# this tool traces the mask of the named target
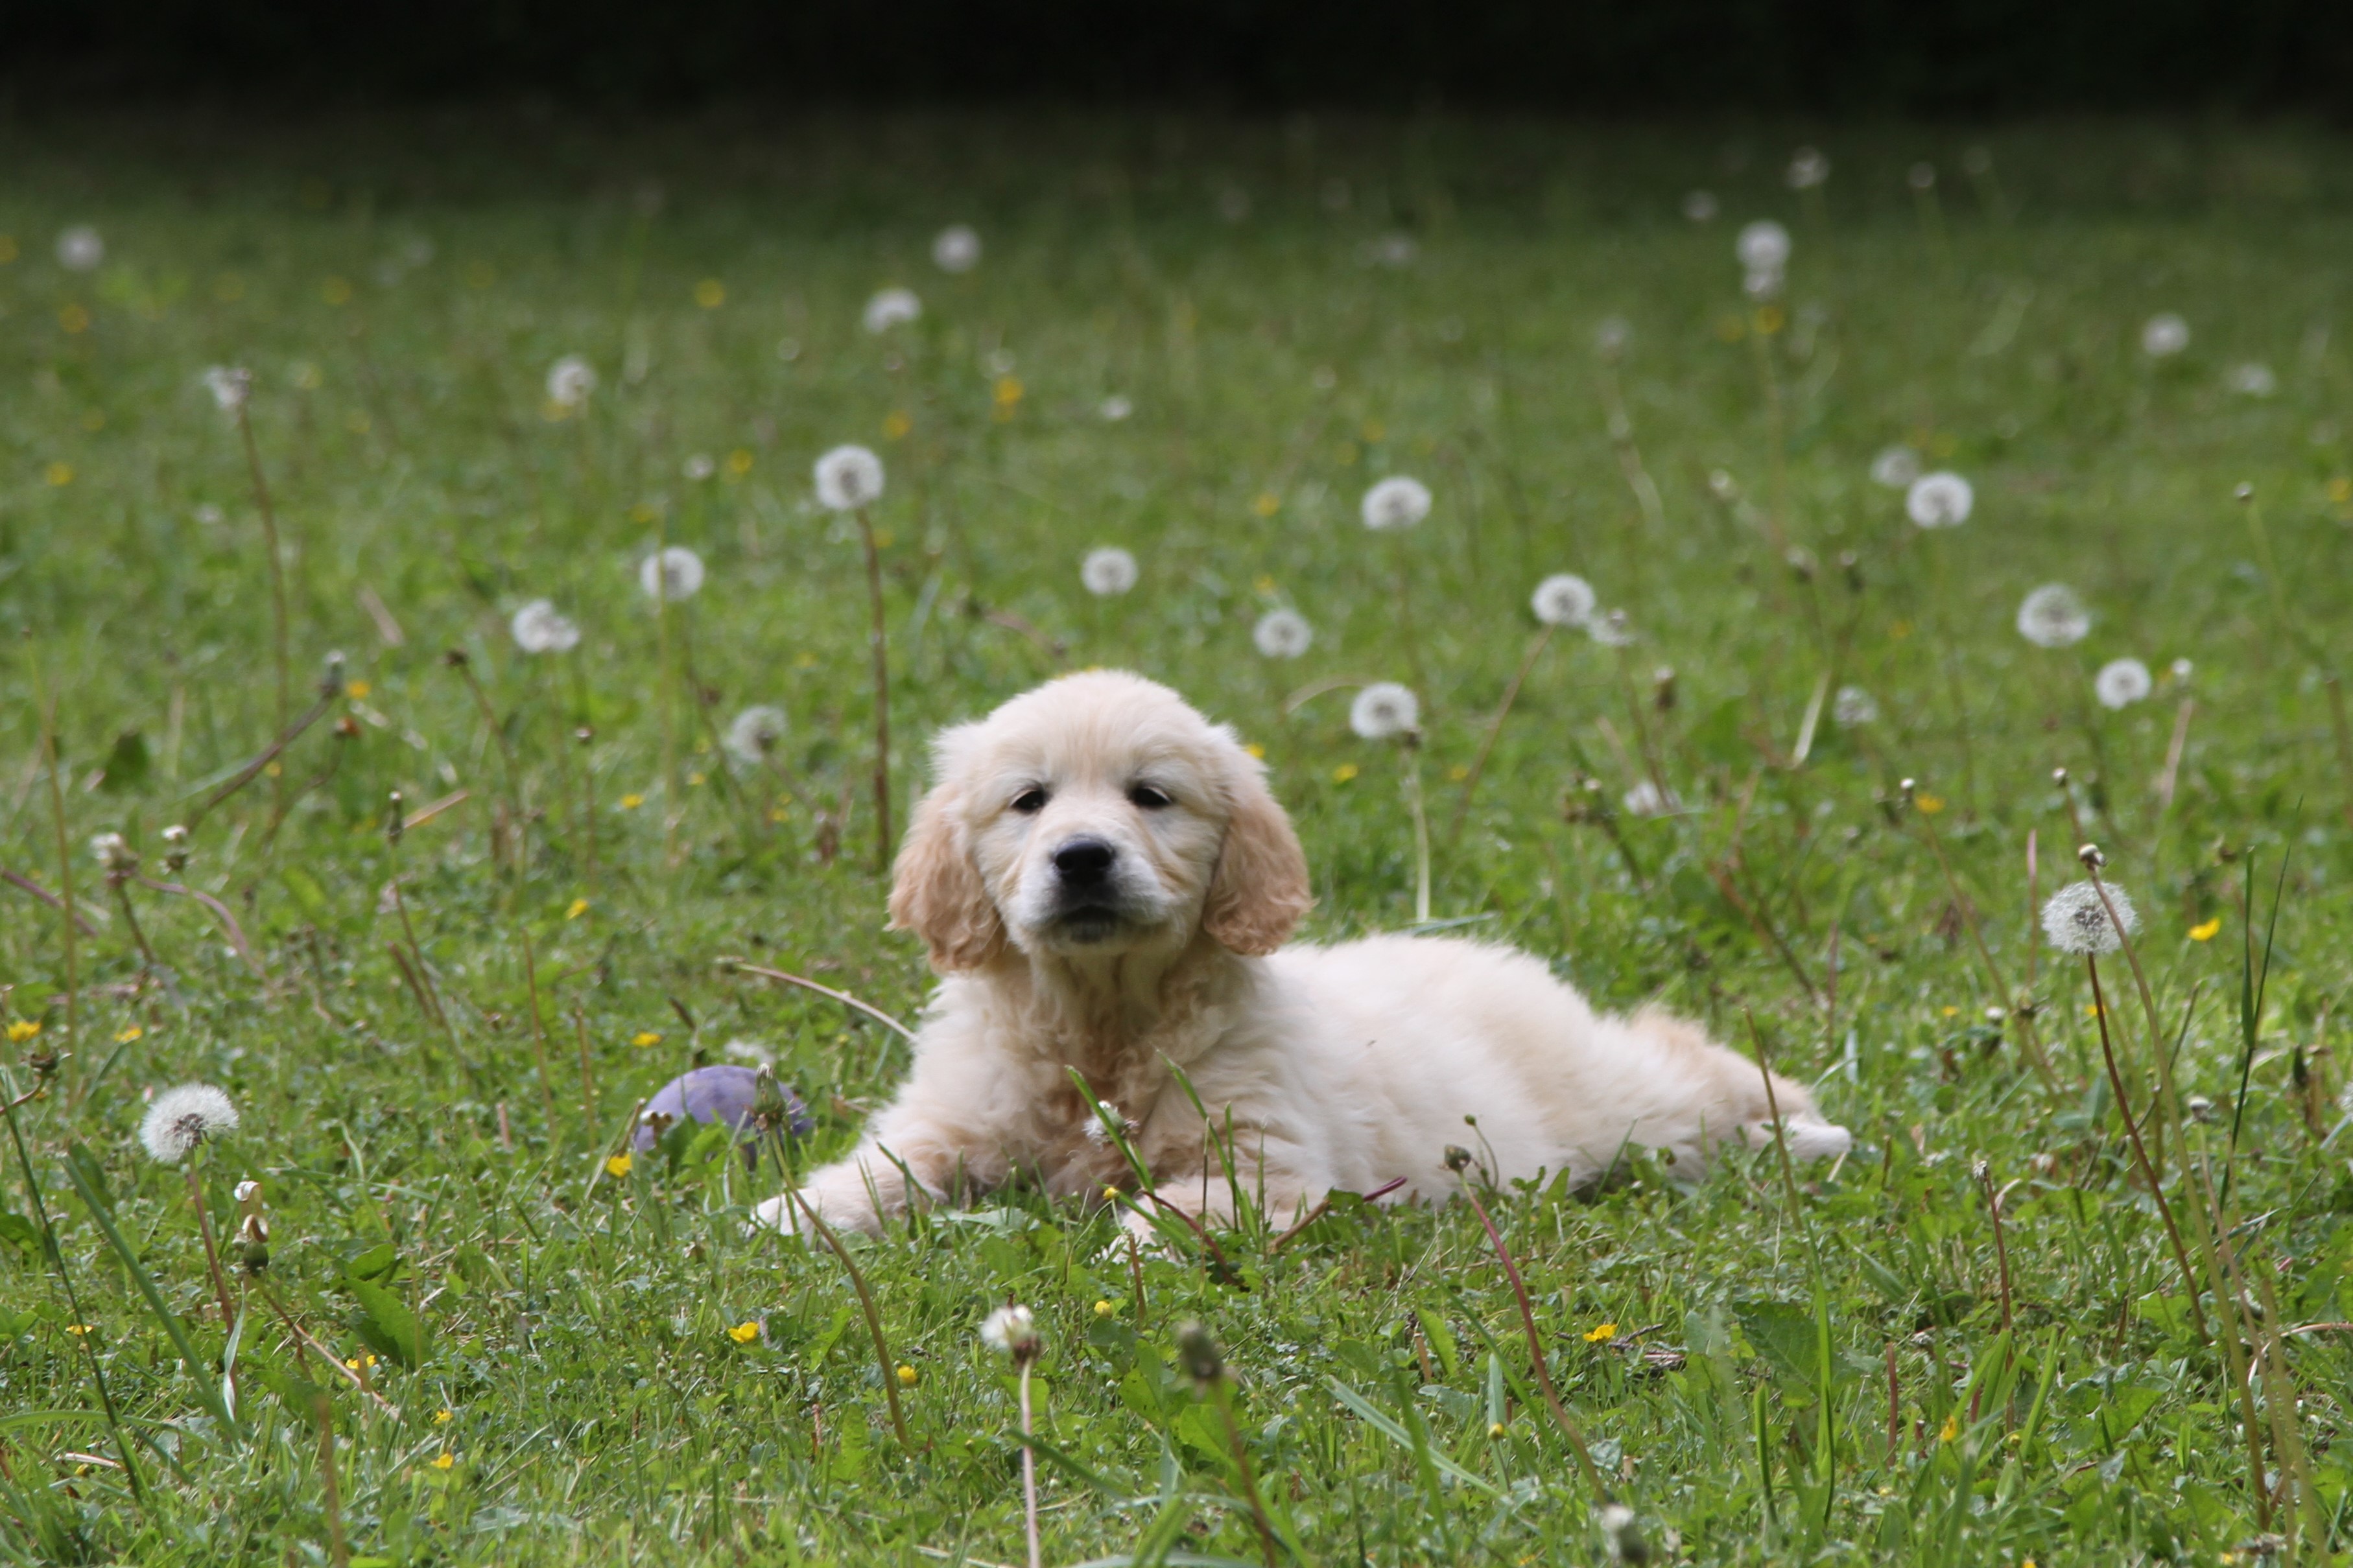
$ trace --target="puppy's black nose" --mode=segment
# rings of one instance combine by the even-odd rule
[[[1069,884],[1086,885],[1103,881],[1114,860],[1115,851],[1111,845],[1093,837],[1078,837],[1071,840],[1057,847],[1052,856],[1052,862],[1060,879]]]

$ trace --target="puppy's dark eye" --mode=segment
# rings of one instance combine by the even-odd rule
[[[1132,787],[1128,793],[1128,797],[1132,804],[1141,808],[1154,810],[1170,805],[1173,802],[1171,796],[1159,787],[1147,784],[1140,784]]]
[[[1041,810],[1049,803],[1049,793],[1042,788],[1031,787],[1015,797],[1010,804],[1011,809],[1022,815],[1033,815]]]

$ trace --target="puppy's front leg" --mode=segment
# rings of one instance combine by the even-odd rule
[[[1199,1177],[1179,1178],[1156,1184],[1151,1193],[1128,1206],[1123,1225],[1141,1240],[1156,1243],[1160,1237],[1154,1216],[1173,1211],[1209,1226],[1232,1227],[1242,1206],[1231,1184],[1220,1174],[1204,1183]],[[1271,1167],[1244,1175],[1244,1186],[1249,1197],[1271,1226],[1280,1228],[1294,1223],[1324,1194],[1312,1192],[1300,1177]]]

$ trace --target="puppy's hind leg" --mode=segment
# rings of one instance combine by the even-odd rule
[[[1663,1141],[1679,1153],[1696,1154],[1703,1166],[1712,1145],[1735,1137],[1750,1148],[1770,1147],[1778,1133],[1795,1161],[1845,1155],[1853,1142],[1848,1130],[1823,1118],[1806,1088],[1707,1039],[1697,1026],[1658,1009],[1645,1009],[1626,1021],[1626,1026],[1659,1056],[1683,1103],[1674,1113],[1681,1135]],[[1645,1126],[1645,1142],[1656,1133],[1655,1126]]]

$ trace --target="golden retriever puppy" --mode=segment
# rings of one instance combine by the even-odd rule
[[[830,1225],[871,1229],[909,1206],[957,1199],[1020,1180],[1085,1197],[1134,1180],[1072,1075],[1115,1117],[1168,1205],[1229,1221],[1237,1203],[1211,1139],[1227,1135],[1244,1190],[1281,1223],[1334,1189],[1366,1192],[1399,1181],[1402,1197],[1444,1198],[1456,1189],[1448,1145],[1472,1147],[1487,1179],[1598,1178],[1632,1144],[1672,1151],[1679,1170],[1699,1171],[1715,1142],[1769,1142],[1777,1102],[1793,1155],[1843,1153],[1850,1135],[1819,1117],[1805,1089],[1755,1065],[1706,1041],[1695,1026],[1656,1012],[1605,1017],[1525,953],[1462,941],[1393,935],[1329,946],[1283,944],[1311,901],[1306,862],[1256,758],[1167,689],[1128,673],[1090,672],[1059,679],[938,737],[935,785],[919,806],[896,865],[892,922],[922,937],[943,983],[916,1037],[912,1075],[848,1158],[811,1173],[801,1194]],[[780,1197],[760,1217],[776,1226],[803,1223]],[[1176,1079],[1181,1068],[1208,1119]]]

